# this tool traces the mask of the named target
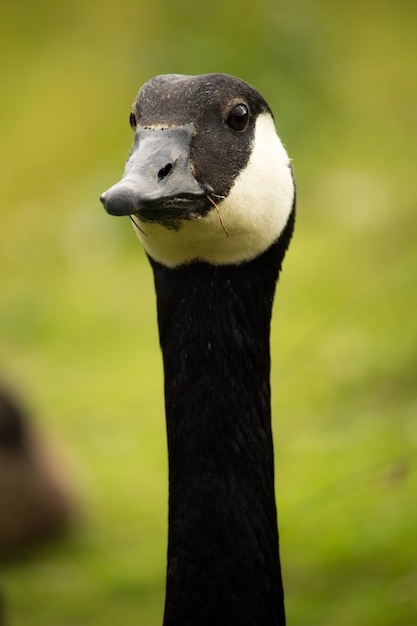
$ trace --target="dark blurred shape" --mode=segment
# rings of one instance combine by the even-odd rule
[[[51,453],[36,429],[34,424],[11,395],[0,387],[0,559],[16,558],[32,547],[41,542],[61,534],[69,529],[75,517],[75,506],[72,494],[61,469],[52,459]]]

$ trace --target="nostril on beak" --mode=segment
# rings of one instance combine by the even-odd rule
[[[158,171],[158,180],[161,181],[167,177],[169,175],[173,168],[173,164],[171,163],[167,163],[165,166]]]

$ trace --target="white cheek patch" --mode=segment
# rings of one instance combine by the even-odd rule
[[[258,256],[272,245],[278,238],[285,226],[292,209],[294,198],[294,187],[289,158],[276,132],[272,116],[266,112],[257,118],[251,155],[246,166],[237,177],[227,197],[222,200],[215,198],[219,213],[214,207],[205,218],[195,221],[182,221],[179,230],[170,230],[159,224],[140,222],[140,227],[145,234],[137,230],[138,235],[147,253],[155,260],[169,267],[174,267],[194,261],[203,261],[218,265],[234,264],[250,260]]]

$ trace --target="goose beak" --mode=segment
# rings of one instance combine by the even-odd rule
[[[120,216],[136,214],[141,220],[161,222],[179,219],[198,219],[209,209],[203,210],[207,203],[206,196],[213,190],[207,185],[203,185],[195,179],[192,171],[190,157],[191,144],[194,128],[192,124],[158,130],[142,128],[137,128],[134,144],[126,165],[122,179],[101,195],[100,199],[106,211],[111,215]]]

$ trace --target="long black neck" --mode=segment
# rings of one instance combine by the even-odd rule
[[[157,297],[159,330],[164,362],[166,414],[169,460],[169,525],[167,578],[164,626],[284,626],[285,620],[274,488],[274,466],[270,408],[270,362],[269,341],[271,312],[276,282],[287,243],[288,235],[254,261],[237,266],[217,266],[195,263],[171,270],[153,262]]]

